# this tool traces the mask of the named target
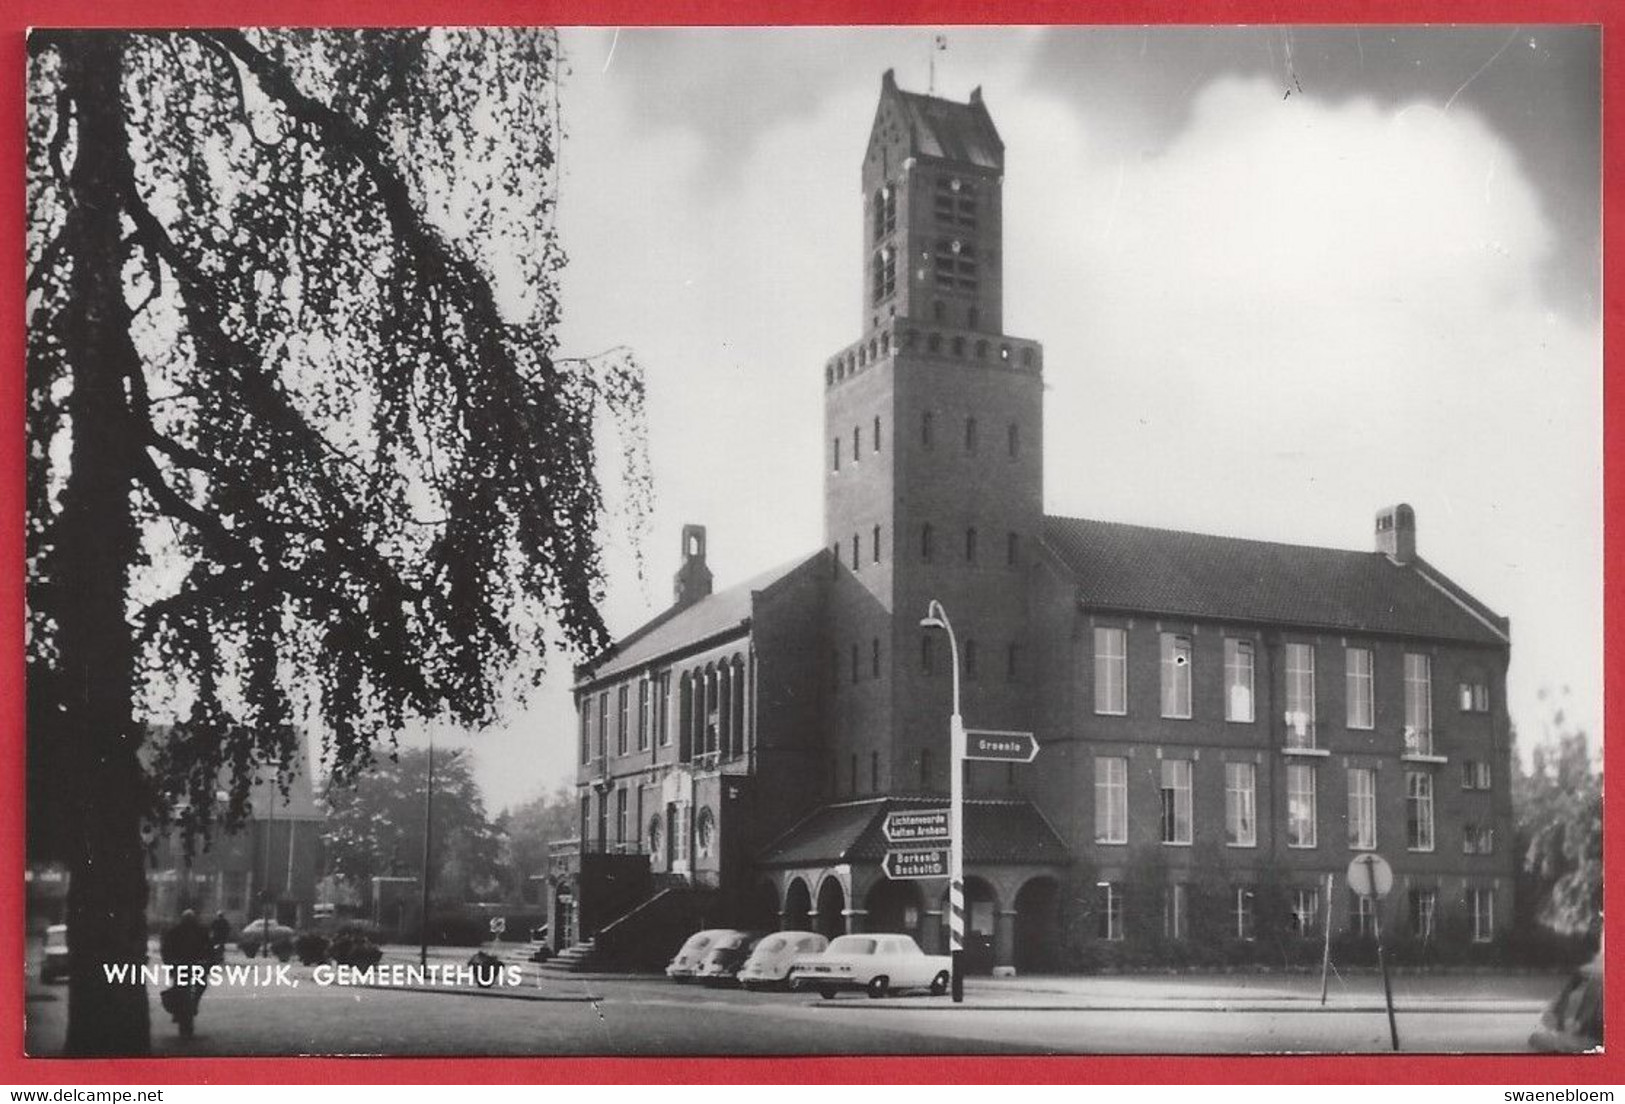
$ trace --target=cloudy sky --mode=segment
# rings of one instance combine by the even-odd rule
[[[1045,343],[1047,512],[1345,548],[1368,549],[1375,510],[1401,500],[1416,506],[1421,554],[1513,621],[1511,709],[1526,743],[1546,726],[1541,690],[1568,691],[1568,715],[1601,731],[1601,338],[1599,288],[1599,39],[1590,29],[1172,29],[580,30],[567,32],[561,229],[572,260],[564,276],[565,348],[574,353],[630,344],[647,372],[656,507],[640,579],[625,530],[616,532],[608,618],[622,633],[667,605],[683,522],[705,523],[718,587],[821,546],[822,362],[860,333],[860,162],[885,68],[907,89],[926,90],[933,34],[945,31],[949,49],[936,55],[936,92],[962,100],[979,84],[1006,145],[1005,320],[1010,333]],[[567,671],[559,663],[542,694],[501,728],[471,742],[490,805],[500,808],[572,777],[574,740]]]

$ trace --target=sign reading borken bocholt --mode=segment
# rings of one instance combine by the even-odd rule
[[[950,836],[948,808],[925,808],[927,809],[895,810],[888,814],[884,824],[884,832],[887,842],[893,844],[938,842],[947,840]]]
[[[887,878],[894,880],[944,878],[949,874],[949,852],[947,848],[914,850],[891,850],[886,853],[882,862],[882,868]]]

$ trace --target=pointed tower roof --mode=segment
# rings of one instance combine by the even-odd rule
[[[901,90],[896,83],[893,71],[889,69],[882,76],[882,114],[888,99],[894,102],[908,132],[908,147],[914,155],[958,161],[1002,171],[1004,145],[982,100],[980,87],[974,88],[967,103]],[[881,113],[877,115],[877,130],[881,123]]]

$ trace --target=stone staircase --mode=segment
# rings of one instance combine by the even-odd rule
[[[543,963],[537,964],[536,968],[541,976],[562,977],[574,974],[598,972],[602,967],[595,939],[590,939],[563,949]],[[526,947],[524,954],[527,960],[531,949]]]

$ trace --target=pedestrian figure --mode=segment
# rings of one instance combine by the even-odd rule
[[[232,936],[233,928],[223,911],[217,911],[216,915],[209,928],[210,941],[213,953],[213,962],[218,963],[224,963],[226,948]]]
[[[214,953],[209,932],[191,909],[186,909],[176,924],[163,934],[160,944],[160,952],[165,965],[206,967],[213,962]],[[178,1025],[181,1038],[193,1037],[195,1017],[207,982],[193,981],[188,983],[172,985],[161,993],[161,1003]]]

